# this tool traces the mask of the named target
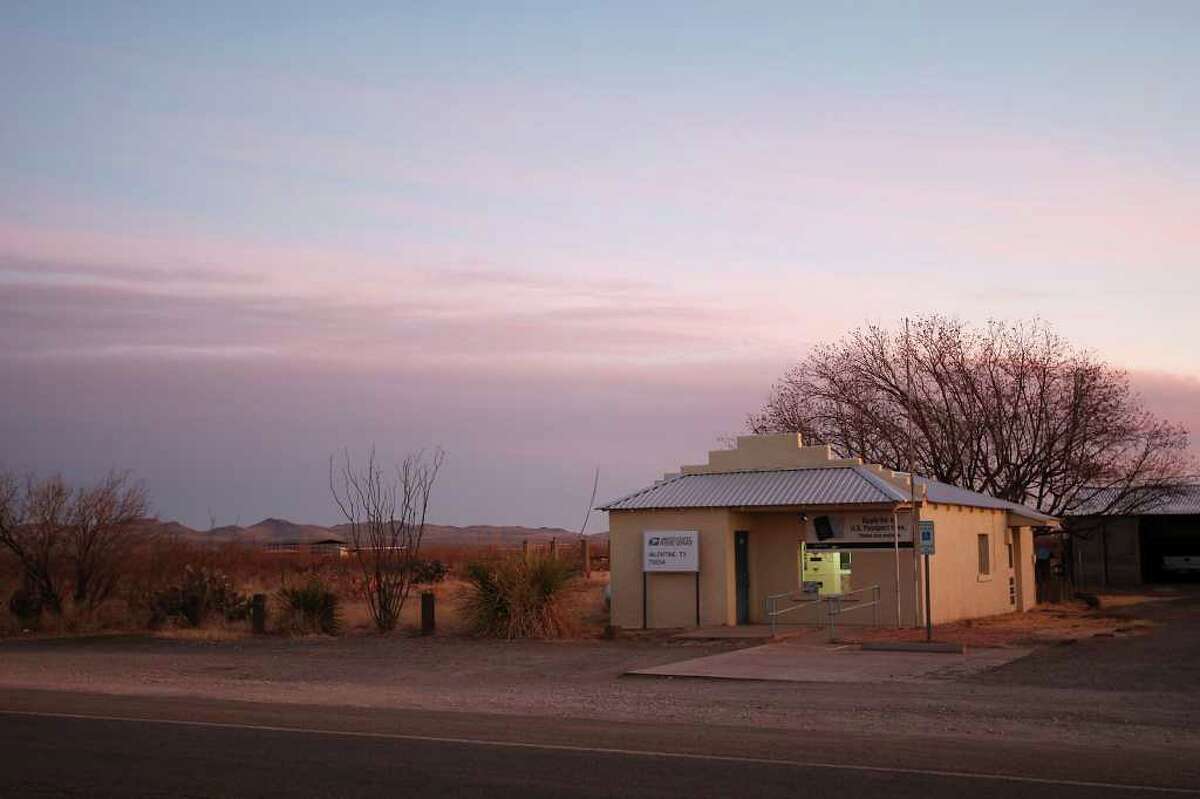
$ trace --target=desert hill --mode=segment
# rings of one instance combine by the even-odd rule
[[[206,531],[196,530],[174,521],[146,520],[142,523],[147,530],[195,541],[219,543],[235,542],[261,545],[289,543],[309,543],[331,539],[349,540],[350,534],[347,525],[326,526],[296,523],[285,519],[268,518],[249,526],[227,525]],[[579,533],[561,528],[489,525],[457,526],[426,524],[423,546],[481,547],[494,546],[519,546],[522,541],[527,539],[535,543],[544,543],[554,539],[564,542],[579,540]],[[587,535],[590,540],[607,539],[607,532]]]

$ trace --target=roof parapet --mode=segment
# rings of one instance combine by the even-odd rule
[[[846,467],[863,464],[860,458],[836,458],[828,445],[805,446],[799,433],[739,436],[733,449],[712,450],[708,454],[708,464],[683,465],[680,471],[683,475],[784,469]]]
[[[917,501],[924,501],[927,493],[927,486],[918,480],[915,486],[910,487],[909,478],[909,473],[891,470],[878,464],[863,464],[863,468],[867,469],[880,478],[908,495],[910,491],[915,492]]]
[[[837,457],[829,445],[804,445],[801,433],[785,433],[781,434],[738,436],[734,448],[709,451],[707,464],[682,465],[679,472],[664,475],[664,481],[683,475],[812,468],[839,468],[860,467],[867,470],[906,496],[910,493],[908,474],[891,470],[877,464],[868,464],[858,457],[845,458]],[[917,500],[924,501],[927,488],[918,481],[915,491]]]

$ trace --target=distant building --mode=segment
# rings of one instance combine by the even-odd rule
[[[1165,494],[1133,513],[1108,515],[1097,510],[1111,504],[1103,495],[1093,498],[1088,507],[1069,516],[1063,524],[1070,534],[1071,562],[1075,585],[1080,588],[1135,587],[1147,584],[1200,581],[1200,484],[1182,486]]]
[[[350,548],[344,541],[334,538],[310,542],[298,541],[292,541],[270,542],[264,545],[264,549],[270,552],[283,553],[300,553],[336,557],[344,557],[349,554]]]
[[[798,434],[738,437],[736,449],[710,452],[708,464],[688,466],[650,486],[600,507],[610,514],[612,621],[617,627],[676,627],[806,621],[829,606],[845,611],[845,623],[870,623],[916,625],[925,618],[923,576],[916,556],[908,475],[850,458],[834,458],[828,446],[803,446]],[[932,620],[938,623],[1029,609],[1036,603],[1033,529],[1057,526],[1057,520],[1032,508],[920,477],[916,478],[916,518],[935,523],[935,553],[931,558]]]

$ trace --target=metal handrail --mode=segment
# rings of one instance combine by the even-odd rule
[[[878,626],[878,610],[880,602],[880,587],[877,583],[860,589],[842,594],[829,597],[830,601],[827,607],[828,612],[830,635],[830,641],[836,640],[836,617],[844,613],[867,608],[874,608],[873,626]],[[858,600],[852,600],[855,604],[850,608],[843,610],[841,605],[843,598],[856,594],[867,592],[871,591],[872,601],[863,603]]]
[[[820,603],[820,597],[815,599],[802,601],[780,610],[778,607],[778,600],[785,598],[791,599],[794,594],[793,592],[787,592],[768,596],[765,600],[766,607],[765,609],[767,617],[770,619],[771,631],[773,637],[776,633],[776,619],[777,617],[801,608]]]
[[[799,609],[824,602],[826,606],[826,615],[830,630],[830,640],[836,639],[836,617],[844,613],[867,608],[874,608],[873,621],[874,626],[878,626],[878,610],[880,603],[880,586],[875,584],[870,586],[839,594],[798,602],[782,609],[779,608],[779,600],[793,597],[795,592],[787,592],[767,596],[764,601],[766,615],[770,620],[772,637],[776,634],[778,617]],[[868,603],[856,599],[848,600],[846,598],[871,591],[871,599]],[[848,608],[842,608],[843,601],[854,603]],[[817,627],[821,626],[820,617],[818,617]]]

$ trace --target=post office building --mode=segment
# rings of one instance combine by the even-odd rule
[[[934,624],[1030,609],[1035,602],[1033,530],[1057,526],[1056,520],[1037,510],[921,477],[910,482],[908,475],[850,458],[835,457],[828,446],[804,446],[799,434],[739,437],[734,449],[709,452],[707,464],[688,466],[639,491],[600,506],[610,514],[612,623],[621,628],[668,628],[770,623],[812,623],[836,600],[844,623],[923,625],[925,589],[921,552],[929,550],[929,603]]]

